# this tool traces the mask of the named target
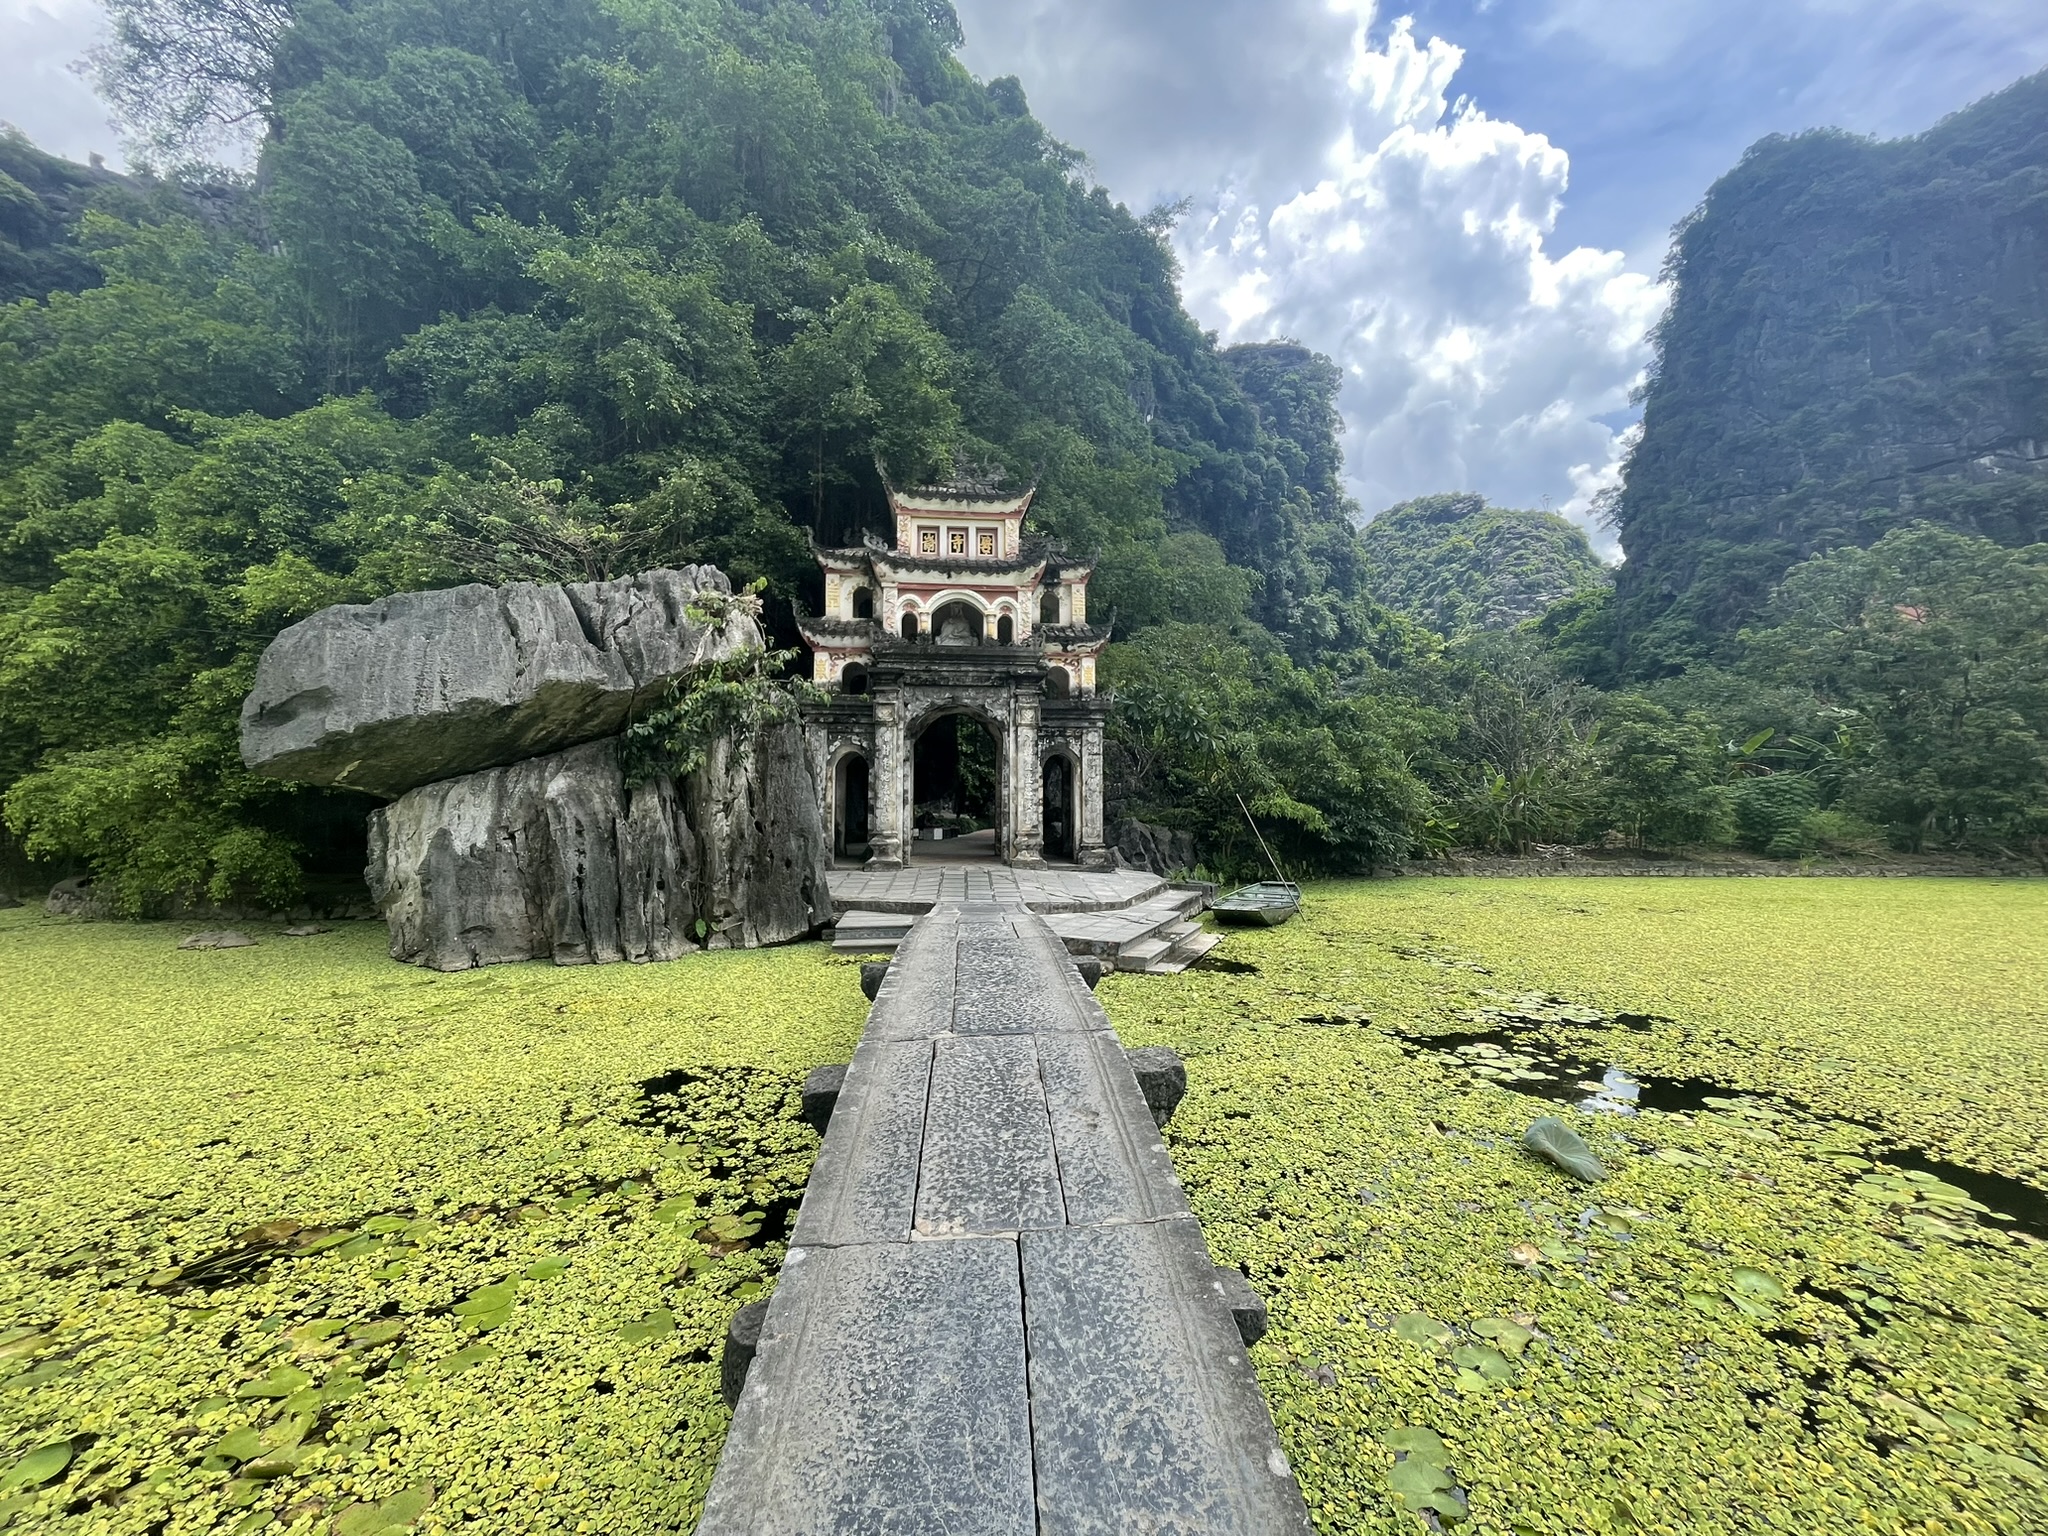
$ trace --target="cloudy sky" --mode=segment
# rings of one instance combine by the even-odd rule
[[[1885,136],[1911,132],[2048,62],[2048,4],[2041,0],[1422,0],[1398,9],[1363,0],[957,0],[976,73],[1019,75],[1040,118],[1090,157],[1093,175],[1134,209],[1189,198],[1179,235],[1190,307],[1227,341],[1291,335],[1342,363],[1350,488],[1366,512],[1428,490],[1475,489],[1504,504],[1550,504],[1579,516],[1613,471],[1661,294],[1655,280],[1670,228],[1758,136],[1827,124]],[[92,0],[0,0],[0,117],[73,158],[118,151],[98,104],[68,69],[101,25]]]

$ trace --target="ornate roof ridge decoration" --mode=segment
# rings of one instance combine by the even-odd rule
[[[1108,624],[1097,626],[1085,624],[1055,625],[1040,625],[1035,634],[1045,646],[1057,649],[1080,649],[1105,643],[1111,638],[1115,621],[1113,614]]]
[[[1045,563],[1045,556],[1028,550],[1015,557],[933,556],[907,554],[894,550],[873,552],[867,556],[879,572],[900,573],[918,571],[936,572],[942,575],[1002,575],[1041,570]]]
[[[874,461],[893,512],[912,511],[977,513],[981,515],[1021,515],[1028,511],[1038,487],[1037,477],[1020,492],[1005,491],[982,479],[962,479],[943,484],[899,486],[892,481],[878,455]]]

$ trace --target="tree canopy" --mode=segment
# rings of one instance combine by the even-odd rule
[[[1607,586],[1612,577],[1594,554],[1583,530],[1556,513],[1495,508],[1476,494],[1422,496],[1379,512],[1361,531],[1365,580],[1379,602],[1445,635],[1457,635],[1475,629],[1506,629],[1538,616],[1563,599]]]

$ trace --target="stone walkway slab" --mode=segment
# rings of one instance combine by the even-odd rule
[[[697,1536],[820,1536],[824,1533],[945,1533],[949,1536],[1029,1536],[1037,1530],[1021,1291],[1015,1243],[998,1240],[790,1250]]]
[[[699,1536],[979,1536],[983,1532],[1070,1536],[1308,1536],[1308,1519],[1223,1291],[1136,1078],[1107,1018],[1044,917],[986,896],[941,906],[915,923],[885,975],[833,1111],[711,1491]]]

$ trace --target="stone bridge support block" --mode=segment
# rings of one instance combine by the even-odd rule
[[[764,1298],[742,1306],[729,1321],[721,1361],[721,1396],[728,1409],[736,1407],[742,1392],[749,1368],[757,1352],[770,1301]]]
[[[813,1069],[806,1077],[801,1095],[801,1116],[822,1138],[828,1127],[848,1070],[847,1065],[824,1065]]]
[[[1215,1280],[1225,1302],[1233,1317],[1244,1345],[1248,1348],[1262,1338],[1268,1329],[1269,1317],[1267,1306],[1240,1271],[1231,1266],[1215,1266]]]
[[[1171,1118],[1185,1094],[1187,1083],[1185,1066],[1177,1052],[1167,1047],[1150,1047],[1126,1052],[1128,1060],[1157,1126],[1163,1128]]]

